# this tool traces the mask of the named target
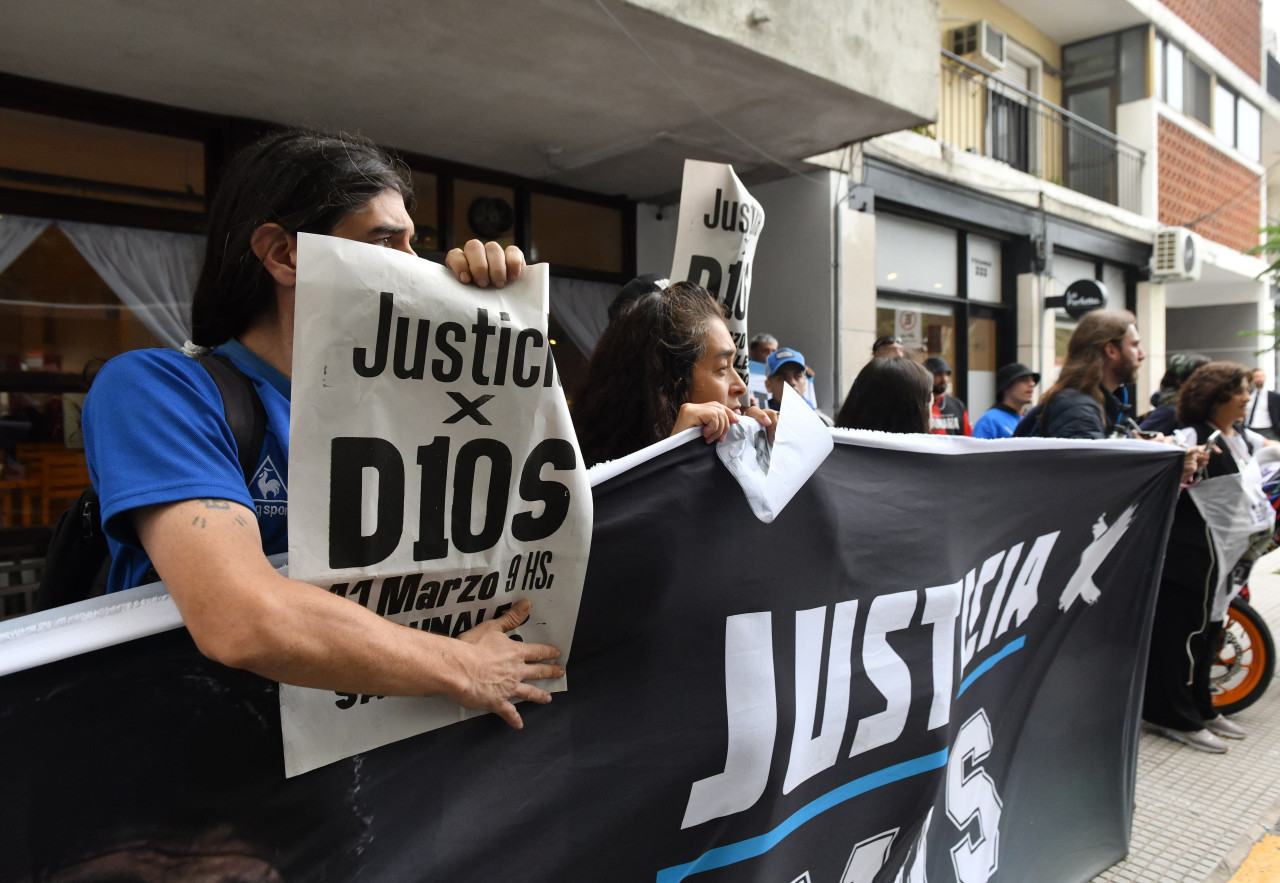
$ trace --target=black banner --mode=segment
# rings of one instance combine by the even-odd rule
[[[595,533],[566,692],[545,707],[523,706],[526,728],[516,733],[491,716],[460,723],[284,780],[275,684],[206,661],[178,629],[0,677],[0,880],[165,879],[775,881],[826,882],[1087,880],[1127,852],[1147,633],[1181,462],[1175,451],[1132,445],[987,445],[939,440],[935,453],[841,443],[772,525],[755,520],[736,484],[707,445],[687,444],[595,487]]]

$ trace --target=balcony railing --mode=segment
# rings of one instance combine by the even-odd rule
[[[1141,176],[1145,152],[1095,124],[1028,91],[995,78],[985,70],[946,50],[942,50],[941,92],[938,121],[929,132],[940,141],[965,151],[990,157],[1026,173],[1135,212],[1141,211]]]

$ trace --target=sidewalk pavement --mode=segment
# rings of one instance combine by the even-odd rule
[[[1278,677],[1259,701],[1232,718],[1249,732],[1245,740],[1232,743],[1227,755],[1206,754],[1149,732],[1141,734],[1138,755],[1134,821],[1129,856],[1094,879],[1094,883],[1250,883],[1280,879],[1260,869],[1280,845],[1280,774],[1280,681]],[[1253,606],[1266,618],[1275,637],[1280,636],[1280,554],[1279,550],[1259,560],[1249,579]],[[1251,848],[1261,841],[1259,848],[1250,856]]]

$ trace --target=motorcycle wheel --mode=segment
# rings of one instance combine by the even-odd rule
[[[1267,688],[1274,674],[1275,660],[1275,648],[1271,632],[1265,621],[1249,603],[1238,597],[1231,602],[1224,627],[1223,644],[1210,671],[1210,688],[1213,705],[1220,713],[1229,715],[1245,709],[1258,700]]]

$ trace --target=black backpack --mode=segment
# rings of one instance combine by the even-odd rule
[[[53,529],[41,578],[37,602],[37,610],[46,610],[105,593],[111,561],[107,543],[102,528],[99,500],[95,488],[89,487],[82,492],[72,507],[61,514]],[[264,407],[251,381],[225,356],[211,353],[194,357],[213,379],[222,397],[224,414],[237,446],[239,462],[247,487],[251,482],[265,435],[266,417]],[[158,579],[153,568],[148,568],[146,582]]]

